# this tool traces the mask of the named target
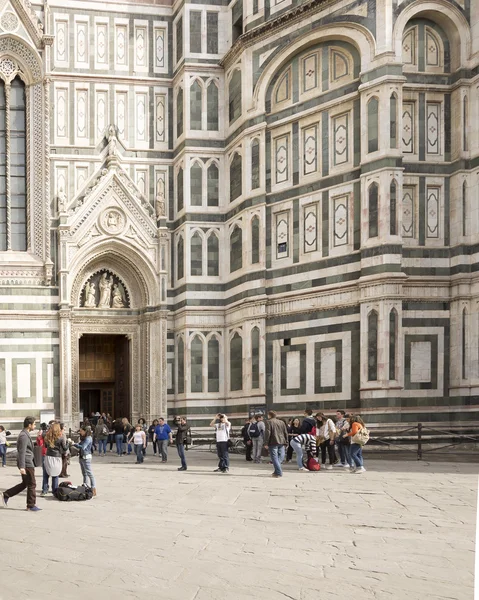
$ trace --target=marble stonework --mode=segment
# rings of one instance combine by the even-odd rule
[[[479,3],[442,0],[399,2],[392,0],[349,2],[238,0],[230,3],[121,1],[103,5],[95,1],[45,4],[11,0],[0,6],[0,85],[6,90],[16,75],[25,83],[26,195],[22,209],[12,205],[11,186],[0,200],[0,243],[11,249],[0,252],[0,421],[16,430],[26,414],[53,411],[67,423],[75,423],[79,415],[78,344],[82,334],[125,334],[130,340],[131,419],[186,413],[194,426],[202,427],[221,409],[239,423],[251,406],[273,406],[284,415],[300,415],[306,405],[329,412],[339,408],[361,412],[372,426],[402,427],[419,421],[461,426],[477,425],[479,386],[478,174],[479,140]],[[25,251],[12,251],[11,242],[19,209],[25,219]],[[103,273],[111,284],[101,302],[100,284]]]

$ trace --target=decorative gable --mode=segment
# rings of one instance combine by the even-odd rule
[[[46,44],[51,44],[53,40],[52,36],[45,35],[43,25],[41,21],[38,17],[29,0],[0,0],[0,34],[13,34],[28,40],[31,44],[40,49]]]

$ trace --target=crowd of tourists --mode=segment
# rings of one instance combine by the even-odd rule
[[[175,434],[164,418],[154,419],[150,426],[142,417],[133,427],[126,418],[113,419],[107,414],[94,413],[82,422],[79,432],[79,440],[75,443],[66,433],[64,424],[57,421],[41,424],[36,440],[37,446],[41,448],[43,477],[41,496],[47,496],[51,480],[51,493],[57,496],[59,489],[59,479],[69,477],[67,472],[70,456],[78,454],[83,480],[83,485],[91,491],[93,496],[97,496],[96,483],[92,468],[92,457],[96,451],[99,457],[105,457],[108,449],[120,457],[135,453],[137,464],[142,464],[149,444],[162,463],[168,462],[168,447],[175,444],[181,465],[177,471],[187,471],[186,450],[191,441],[191,431],[185,415],[174,418]],[[246,452],[246,461],[260,463],[265,451],[269,456],[269,461],[273,466],[273,477],[283,477],[283,464],[292,461],[295,454],[297,467],[301,471],[332,470],[335,466],[349,469],[350,473],[359,474],[365,472],[362,448],[369,438],[369,433],[360,415],[346,415],[343,410],[337,410],[333,418],[319,412],[313,415],[313,411],[306,408],[302,418],[291,419],[287,422],[279,418],[275,411],[268,411],[266,421],[263,414],[257,414],[247,419],[241,430]],[[34,511],[42,510],[36,505],[35,465],[35,452],[31,434],[36,428],[35,418],[27,417],[24,421],[24,427],[17,439],[17,464],[22,482],[0,494],[1,505],[6,508],[10,498],[27,489],[27,510]],[[230,468],[229,451],[232,435],[232,426],[225,414],[219,413],[211,420],[210,427],[214,428],[218,461],[216,472],[228,473]],[[6,453],[6,433],[4,427],[0,425],[0,456],[4,457]]]

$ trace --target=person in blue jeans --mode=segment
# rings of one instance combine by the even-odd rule
[[[135,452],[137,459],[136,463],[141,465],[144,461],[143,451],[146,447],[146,435],[142,428],[142,426],[139,422],[135,427],[135,430],[132,434],[127,443],[133,442],[134,446]]]
[[[179,417],[176,419],[178,426],[176,437],[176,441],[177,451],[181,461],[181,466],[177,471],[187,471],[187,466],[184,446],[188,429],[187,421],[185,417]]]
[[[113,428],[115,440],[117,456],[122,456],[123,436],[123,424],[121,419],[117,419],[113,424]]]
[[[92,490],[93,496],[97,496],[96,484],[91,465],[93,444],[91,427],[87,426],[80,429],[80,435],[81,439],[80,443],[73,445],[79,450],[80,454],[79,460],[83,478],[83,484],[90,487]]]
[[[6,441],[6,432],[4,426],[0,425],[0,455],[2,462],[2,467],[6,467],[6,448],[7,450]]]
[[[285,456],[285,449],[288,444],[288,433],[286,423],[283,421],[277,418],[277,413],[274,411],[268,411],[268,420],[266,423],[264,438],[264,448],[269,451],[270,457],[274,467],[274,471],[271,476],[277,478],[283,476],[281,464],[284,460]]]
[[[164,418],[160,418],[154,430],[153,437],[153,443],[157,445],[159,455],[161,452],[162,463],[166,463],[168,454],[168,444],[173,442],[172,431],[169,425],[165,422]]]

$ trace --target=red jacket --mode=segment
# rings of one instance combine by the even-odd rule
[[[42,433],[39,433],[39,434],[36,439],[36,442],[38,446],[42,448],[42,456],[45,456],[47,452],[47,450]]]

